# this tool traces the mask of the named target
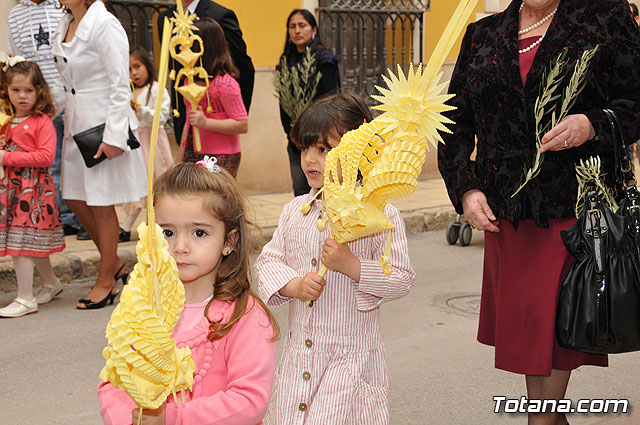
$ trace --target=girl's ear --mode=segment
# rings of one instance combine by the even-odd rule
[[[229,253],[234,250],[239,239],[240,233],[239,235],[238,229],[232,229],[227,235],[226,240],[224,245],[224,249],[228,249]]]

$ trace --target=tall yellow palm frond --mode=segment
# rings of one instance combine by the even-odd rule
[[[390,71],[388,76],[383,76],[387,88],[377,87],[381,95],[372,96],[381,103],[373,108],[384,112],[371,122],[345,134],[337,147],[331,150],[326,159],[324,185],[324,202],[334,238],[341,243],[393,228],[393,223],[382,213],[389,198],[406,196],[414,191],[430,144],[434,146],[443,141],[440,132],[451,132],[447,126],[455,123],[441,114],[455,108],[445,103],[454,95],[443,94],[448,82],[440,82],[442,75],[440,71],[446,57],[464,28],[479,0],[461,0],[437,45],[427,65],[410,66],[406,75],[398,65],[397,75]],[[388,238],[386,253],[381,263],[385,272],[391,273],[388,257],[391,242]],[[358,171],[362,177],[362,186],[357,183]]]

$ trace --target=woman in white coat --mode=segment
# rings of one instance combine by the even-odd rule
[[[78,302],[77,309],[92,309],[101,308],[113,301],[118,292],[117,286],[119,279],[125,283],[128,273],[124,264],[117,256],[117,246],[119,235],[119,227],[114,204],[136,201],[147,195],[146,172],[140,149],[131,150],[127,144],[131,116],[128,62],[129,58],[129,46],[126,34],[119,22],[106,8],[101,0],[59,0],[69,13],[61,19],[55,37],[52,52],[64,86],[66,116],[62,158],[61,192],[64,200],[90,234],[101,255],[99,274],[96,283],[87,296]],[[73,135],[105,123],[103,141],[96,154],[96,158],[103,154],[108,158],[91,168],[86,167]],[[133,116],[132,128],[137,125]]]

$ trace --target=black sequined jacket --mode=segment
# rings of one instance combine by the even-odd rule
[[[521,220],[533,218],[538,226],[547,227],[549,218],[564,218],[573,216],[577,192],[574,163],[595,154],[600,155],[609,185],[614,183],[615,165],[611,127],[601,109],[610,108],[618,114],[626,139],[629,143],[640,139],[640,31],[630,15],[626,0],[561,0],[558,10],[538,50],[524,86],[519,71],[517,39],[520,0],[514,0],[504,12],[480,20],[467,28],[449,89],[456,96],[449,102],[458,109],[447,114],[455,123],[452,134],[443,136],[445,143],[438,148],[438,165],[457,213],[462,213],[462,195],[470,189],[483,190],[495,215],[516,224]],[[563,88],[568,82],[576,62],[585,50],[594,48],[598,44],[598,51],[591,62],[585,88],[568,114],[586,114],[595,130],[597,136],[580,147],[545,154],[541,172],[514,198],[510,197],[520,185],[525,164],[530,167],[535,151],[535,130],[534,107],[544,72],[563,50],[567,49],[569,61],[564,70]],[[475,159],[471,158],[477,136],[477,152]]]

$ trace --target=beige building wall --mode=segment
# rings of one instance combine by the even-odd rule
[[[7,36],[7,21],[10,10],[17,4],[17,0],[2,0],[0,3],[0,50],[8,52],[6,34]]]

